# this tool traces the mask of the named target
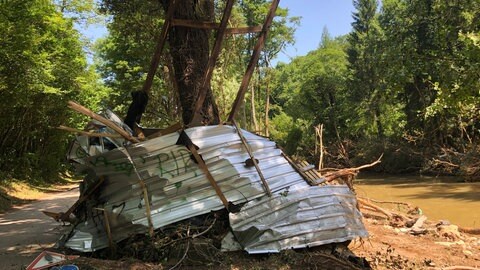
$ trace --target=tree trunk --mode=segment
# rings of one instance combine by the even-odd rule
[[[190,123],[193,117],[195,103],[201,89],[206,71],[210,51],[209,44],[209,30],[191,28],[187,27],[176,26],[170,29],[168,38],[175,76],[178,87],[178,91],[180,102],[182,109],[182,117],[184,124]],[[203,21],[212,21],[214,17],[214,5],[213,0],[183,0],[178,4],[174,14],[174,18],[181,19]],[[219,124],[219,116],[218,109],[213,96],[210,82],[206,82],[206,88],[207,94],[202,108],[203,124]],[[168,10],[169,1],[164,0],[162,3],[165,10]]]

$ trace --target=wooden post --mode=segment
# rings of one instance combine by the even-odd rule
[[[155,50],[154,54],[151,61],[146,80],[143,86],[142,91],[148,94],[150,91],[153,81],[154,76],[158,68],[160,60],[161,55],[165,44],[168,31],[170,27],[174,11],[176,7],[180,0],[170,0],[170,4],[165,19]]]
[[[270,101],[269,97],[270,93],[270,86],[269,88],[270,82],[270,75],[271,77],[269,70],[270,66],[270,62],[268,56],[265,56],[266,68],[265,74],[266,80],[266,92],[265,111],[265,136],[268,137],[269,137],[269,111]]]
[[[97,210],[103,212],[104,222],[105,231],[106,231],[109,243],[110,251],[111,249],[111,253],[112,257],[116,252],[116,248],[113,239],[111,231],[110,223],[109,218],[107,211],[103,208],[94,208]]]
[[[220,52],[222,43],[225,35],[225,31],[228,23],[235,0],[228,0],[226,5],[222,19],[220,25],[216,34],[216,38],[214,46],[208,62],[206,72],[204,76],[203,83],[198,94],[197,100],[195,104],[193,117],[189,125],[191,126],[200,125],[202,116],[201,115],[202,109],[208,90],[206,87],[211,80],[214,68]]]
[[[320,154],[318,166],[318,170],[321,170],[323,167],[323,130],[323,125],[322,123],[319,127],[315,127],[316,131],[316,134],[319,140],[319,150]]]
[[[254,50],[246,71],[243,77],[240,87],[228,118],[228,122],[232,122],[235,117],[238,110],[244,98],[246,92],[256,64],[260,56],[260,53],[265,43],[266,37],[274,16],[280,0],[273,0],[271,4],[269,12],[267,16],[261,33],[254,48]]]
[[[136,175],[141,188],[142,188],[143,198],[145,203],[146,213],[148,223],[149,227],[149,233],[150,237],[154,237],[154,231],[153,222],[151,216],[151,211],[147,188],[136,167],[131,156],[128,151],[128,150],[125,146],[124,148],[120,148],[120,150],[124,153],[131,164]]]
[[[257,162],[254,156],[252,151],[249,146],[241,130],[237,124],[235,120],[232,121],[242,142],[242,143],[247,151],[258,173],[264,187],[269,197],[273,196],[272,195],[271,191],[265,178],[259,167]]]

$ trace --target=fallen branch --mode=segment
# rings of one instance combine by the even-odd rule
[[[364,199],[375,203],[388,204],[395,204],[408,206],[410,208],[415,208],[412,204],[404,202],[394,201],[382,201],[368,198],[362,197],[359,196],[358,198]]]
[[[357,198],[357,200],[360,204],[360,206],[367,206],[374,209],[379,212],[380,212],[389,218],[389,219],[393,218],[393,214],[387,210],[384,209],[371,203],[366,200],[359,198]]]
[[[353,168],[342,169],[337,171],[330,174],[325,175],[326,182],[329,182],[337,178],[343,177],[346,176],[356,176],[357,173],[362,169],[372,167],[381,162],[381,158],[383,157],[383,153],[377,160],[369,164],[368,164]]]

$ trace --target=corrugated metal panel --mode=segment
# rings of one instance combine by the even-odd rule
[[[175,145],[179,137],[178,133],[174,133],[130,146],[128,150],[139,173],[145,182],[150,197],[152,221],[155,229],[187,218],[223,208],[223,205],[203,173],[194,161],[190,159],[190,152],[183,146]],[[186,133],[199,148],[198,152],[202,155],[210,171],[228,200],[234,203],[245,202],[265,195],[265,193],[255,168],[246,168],[243,163],[248,157],[234,128],[230,126],[210,126],[187,129]],[[85,164],[95,171],[98,176],[107,176],[106,184],[99,193],[97,200],[102,203],[98,207],[105,209],[110,215],[111,228],[115,242],[125,238],[133,232],[145,232],[148,226],[142,192],[134,171],[122,148],[87,158]],[[275,144],[267,139],[245,132],[247,139],[272,190],[277,192],[294,185],[306,186],[306,184],[281,155],[281,151],[275,148]],[[65,245],[70,248],[83,251],[92,251],[106,247],[108,242],[103,229],[103,213],[98,213],[76,227],[79,233],[77,238],[75,232]],[[85,232],[91,234],[91,239],[86,239]]]
[[[222,203],[199,167],[190,157],[190,153],[185,146],[175,145],[179,137],[177,132],[132,145],[127,148],[119,148],[83,159],[86,167],[95,171],[98,176],[106,176],[107,180],[95,199],[99,204],[94,207],[103,208],[108,214],[114,241],[120,241],[132,234],[145,232],[149,229],[142,192],[133,166],[127,158],[126,151],[131,155],[135,167],[147,187],[150,203],[152,221],[155,229],[175,222],[223,208]],[[259,198],[268,199],[257,172],[254,167],[245,167],[244,161],[249,158],[234,127],[222,125],[190,128],[185,131],[199,150],[209,170],[227,199],[235,204],[250,201]],[[243,131],[255,156],[271,190],[276,198],[287,191],[289,195],[310,187],[281,154],[280,150],[275,147],[275,143],[265,138]],[[94,210],[89,218],[77,226],[66,243],[67,248],[88,252],[107,247],[108,243],[104,228],[103,214]]]
[[[278,252],[285,249],[311,247],[336,242],[341,242],[368,235],[361,220],[361,215],[356,206],[356,198],[346,185],[339,186],[313,186],[282,194],[276,194],[270,198],[264,197],[258,201],[252,201],[243,206],[239,213],[230,213],[230,224],[234,234],[244,249],[250,253],[267,253]]]

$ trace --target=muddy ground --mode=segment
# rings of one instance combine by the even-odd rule
[[[90,254],[85,254],[80,258],[72,262],[83,269],[170,269],[175,266],[175,269],[447,269],[473,269],[480,268],[480,235],[473,235],[457,232],[456,227],[446,224],[438,226],[436,221],[426,221],[424,234],[413,235],[405,228],[395,228],[390,226],[388,221],[370,218],[364,220],[371,237],[367,239],[352,241],[348,247],[351,253],[341,245],[333,245],[305,250],[290,251],[269,255],[249,255],[243,252],[223,253],[204,241],[194,241],[178,246],[178,256],[167,261],[159,262],[143,262],[133,259],[107,260],[92,258]],[[46,193],[36,201],[15,207],[0,216],[0,269],[21,269],[27,265],[43,250],[48,249],[52,250],[53,244],[68,227],[42,214],[39,210],[64,211],[77,200],[78,190],[71,190],[66,192]]]

